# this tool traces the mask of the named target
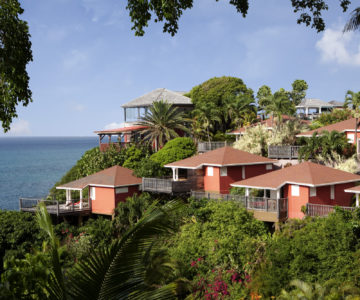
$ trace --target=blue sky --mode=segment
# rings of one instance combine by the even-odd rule
[[[263,0],[251,1],[248,16],[244,19],[227,1],[203,0],[194,0],[194,8],[185,12],[180,21],[178,34],[174,37],[162,32],[162,24],[150,23],[144,37],[136,37],[132,29],[125,1],[113,0],[44,0],[28,1],[22,0],[22,5],[25,10],[23,18],[29,22],[34,60],[28,67],[34,102],[25,108],[18,107],[19,118],[14,121],[11,131],[4,136],[20,135],[39,136],[93,136],[93,132],[123,122],[123,113],[120,105],[156,88],[164,87],[173,90],[187,91],[211,77],[227,75],[242,78],[246,85],[256,91],[264,84],[269,85],[274,92],[280,88],[290,89],[294,79],[304,79],[309,83],[308,97],[342,101],[347,90],[360,91],[360,33],[342,34],[342,28],[350,13],[343,14],[336,1],[331,1],[330,10],[324,15],[328,29],[319,35],[315,30],[296,23],[297,16],[293,12],[289,0]]]

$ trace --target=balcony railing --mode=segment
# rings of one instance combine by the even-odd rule
[[[280,159],[291,159],[298,158],[299,156],[299,150],[301,146],[281,145],[269,145],[268,148],[268,156],[269,158]]]
[[[190,192],[191,187],[189,182],[187,180],[183,179],[179,179],[179,181],[173,181],[172,179],[168,178],[142,178],[142,190],[145,191],[151,192],[166,193],[185,193]]]
[[[248,197],[239,195],[223,194],[219,194],[200,191],[192,191],[191,196],[197,199],[201,199],[205,198],[210,199],[230,201],[235,201],[240,203],[249,210],[261,211],[266,212],[276,213],[278,219],[283,219],[287,218],[288,205],[287,198],[273,199],[269,198],[257,197]]]
[[[336,206],[327,205],[315,204],[307,203],[306,206],[306,215],[314,217],[317,216],[326,216],[334,211],[335,207],[337,207],[344,210],[351,211],[355,209],[354,207]]]
[[[199,153],[203,153],[206,152],[220,148],[227,146],[232,146],[232,143],[230,143],[225,141],[223,142],[199,142],[198,145],[197,149]]]
[[[78,204],[79,200],[69,200],[68,204],[64,203],[60,203],[59,201],[55,200],[49,200],[29,198],[19,198],[19,205],[20,211],[31,212],[36,212],[37,207],[39,203],[45,203],[47,210],[49,214],[53,214],[58,216],[63,215],[90,213],[91,211],[90,203],[91,203],[88,199],[84,199],[82,207]]]

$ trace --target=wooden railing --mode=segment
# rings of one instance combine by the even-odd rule
[[[19,198],[19,207],[20,211],[35,212],[39,203],[45,203],[48,213],[58,215],[56,216],[67,214],[72,214],[78,212],[90,212],[91,210],[90,202],[88,199],[84,199],[82,209],[79,204],[75,204],[80,200],[68,200],[68,204],[64,203],[60,203],[59,201],[55,200],[50,200],[30,198]]]
[[[249,210],[256,210],[260,211],[277,213],[278,219],[282,219],[287,218],[288,205],[287,198],[273,199],[269,198],[257,197],[248,197],[240,195],[223,194],[219,194],[200,191],[192,191],[191,196],[197,199],[201,199],[205,198],[210,199],[230,201],[235,201],[240,203]]]
[[[142,178],[142,190],[145,191],[151,192],[168,193],[183,193],[190,192],[190,183],[189,181],[180,179],[179,181],[173,181],[172,179],[168,178]]]
[[[110,148],[110,144],[111,145],[117,149],[120,150],[118,149],[124,148],[129,145],[129,143],[121,142],[113,142],[111,143],[100,143],[99,147],[101,152],[104,152]]]
[[[287,159],[291,159],[298,158],[299,156],[299,150],[301,146],[281,145],[269,145],[268,148],[268,157],[271,158],[280,159],[282,158]]]
[[[315,204],[307,203],[306,206],[306,215],[311,216],[326,216],[334,211],[335,207],[337,207],[344,210],[351,211],[355,209],[354,207],[336,206],[327,205]]]
[[[197,147],[197,151],[200,153],[206,152],[220,148],[227,146],[232,146],[232,143],[230,143],[225,141],[222,141],[218,142],[199,142]]]

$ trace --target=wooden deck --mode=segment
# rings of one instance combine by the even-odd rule
[[[299,150],[301,146],[281,145],[269,145],[268,148],[268,158],[279,159],[297,159],[299,156]]]
[[[352,211],[356,208],[355,207],[335,206],[327,205],[315,204],[307,203],[306,206],[306,215],[314,217],[317,216],[326,216],[331,213],[335,210],[335,207],[338,207],[340,209],[346,210],[348,211]]]
[[[197,192],[192,191],[191,196],[197,199],[203,199],[203,198],[219,200],[232,201],[238,202],[248,210],[254,213],[254,217],[259,220],[269,222],[276,222],[285,221],[287,218],[288,203],[286,198],[276,199],[265,198],[259,197],[247,197],[239,195],[223,194],[219,194],[204,192],[203,191]]]
[[[19,198],[19,207],[20,211],[35,213],[37,209],[38,203],[45,203],[47,210],[49,214],[59,216],[82,215],[87,215],[91,213],[91,208],[88,204],[88,200],[84,201],[82,209],[77,204],[74,204],[80,200],[71,200],[72,202],[69,206],[64,203],[60,203],[56,200],[49,200],[29,198]]]
[[[186,193],[190,192],[191,186],[190,187],[190,182],[185,179],[181,179],[178,181],[173,181],[172,179],[166,178],[142,178],[142,190],[145,191],[149,192],[166,193],[170,194],[175,193]]]
[[[199,142],[197,146],[197,149],[198,153],[202,153],[206,152],[220,148],[227,146],[232,146],[232,143],[230,143],[225,141],[223,142]]]

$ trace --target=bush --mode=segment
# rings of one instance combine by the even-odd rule
[[[165,144],[165,146],[160,150],[152,155],[151,155],[150,159],[158,163],[162,166],[180,160],[190,157],[196,153],[196,147],[192,139],[188,137],[180,137],[172,140]]]
[[[167,168],[161,167],[163,166],[159,163],[154,161],[151,159],[147,158],[142,160],[138,166],[134,171],[134,175],[138,177],[161,177],[169,175],[171,172],[171,170]]]

